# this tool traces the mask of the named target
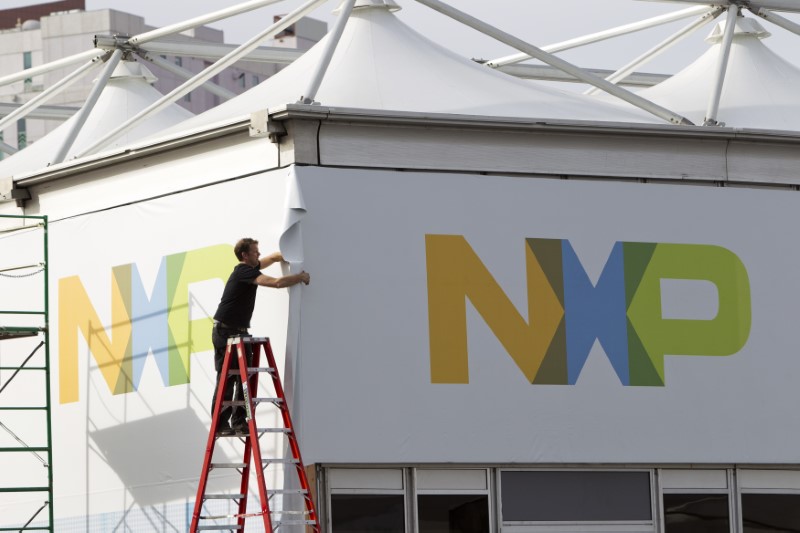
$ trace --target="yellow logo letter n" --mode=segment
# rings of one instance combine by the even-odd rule
[[[564,314],[563,306],[529,243],[525,245],[528,306],[528,321],[523,318],[464,237],[456,235],[426,235],[426,249],[431,377],[431,383],[469,383],[466,319],[466,298],[470,301],[530,383],[533,382],[562,321]]]
[[[78,382],[78,332],[81,332],[110,390],[115,394],[132,391],[131,326],[131,322],[124,294],[130,294],[130,264],[113,268],[112,291],[112,316],[111,337],[110,339],[78,276],[67,277],[59,280],[59,376],[60,404],[79,401]]]

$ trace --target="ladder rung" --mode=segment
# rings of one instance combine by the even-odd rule
[[[293,433],[292,429],[288,428],[257,428],[256,432],[262,435],[268,433],[276,433],[291,434]],[[230,434],[216,434],[217,438],[238,438],[245,437],[249,436],[249,430],[240,431]]]
[[[309,492],[304,489],[271,489],[266,492],[270,495],[293,494],[306,494]]]
[[[211,468],[225,468],[242,469],[248,465],[244,463],[211,463]]]
[[[46,452],[50,450],[46,447],[28,447],[25,446],[21,447],[4,447],[0,448],[0,452]]]
[[[247,374],[250,375],[257,373],[261,373],[265,372],[271,374],[275,372],[275,368],[271,367],[247,367]],[[239,370],[229,370],[229,375],[239,375]]]
[[[229,499],[234,500],[239,500],[244,498],[246,496],[243,494],[205,494],[204,499],[208,500],[215,499],[220,500],[218,499],[225,500]]]
[[[276,464],[299,464],[299,460],[292,458],[271,458],[269,459],[262,459],[262,463],[265,464],[275,463]]]
[[[267,397],[257,397],[252,399],[253,403],[257,405],[261,403],[272,403],[276,405],[283,403],[283,399],[279,398]],[[240,400],[238,401],[224,401],[222,406],[245,406],[245,400]]]
[[[304,510],[302,511],[271,511],[271,514],[282,515],[306,515],[310,512],[308,510]]]
[[[273,524],[275,528],[285,525],[315,525],[318,523],[314,520],[285,520],[287,521],[280,520],[282,521],[275,521]]]
[[[45,406],[41,407],[0,407],[0,411],[20,411],[41,410],[45,410],[49,409]]]
[[[228,525],[198,525],[196,530],[215,530],[219,531],[230,530],[243,530],[243,526],[239,526],[238,524],[232,524]]]

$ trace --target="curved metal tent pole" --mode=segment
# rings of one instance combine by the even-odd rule
[[[93,49],[41,65],[20,71],[16,73],[2,77],[0,77],[0,87],[6,85],[54,70],[90,59],[102,56],[108,52],[105,50],[97,49]]]
[[[325,46],[322,56],[306,89],[301,95],[298,103],[309,104],[313,103],[319,88],[343,33],[345,27],[354,7],[356,0],[346,0],[343,4],[335,25]]]
[[[207,80],[257,47],[260,42],[277,34],[328,0],[310,0],[230,53],[166,95],[119,126],[75,157],[82,157],[92,153],[106,146],[150,116],[158,112],[202,84]]]
[[[171,62],[163,59],[144,50],[140,50],[136,52],[141,58],[163,69],[176,75],[185,80],[188,80],[195,76],[195,73],[190,71]],[[225,100],[229,100],[237,95],[235,93],[210,81],[207,81],[201,86],[211,93]]]
[[[219,43],[182,42],[166,41],[150,41],[144,46],[138,47],[138,51],[149,53],[191,57],[216,61],[220,59],[235,49],[238,45]],[[302,55],[304,51],[288,48],[266,47],[259,47],[252,51],[244,58],[249,62],[259,62],[277,64],[290,64]]]
[[[800,13],[800,3],[796,0],[704,0],[667,0],[665,1],[692,4],[699,4],[721,6],[726,9],[732,5],[745,4],[754,9],[760,9],[760,8],[779,11],[795,12]],[[666,0],[645,0],[646,1],[656,1],[661,2]]]
[[[638,68],[648,63],[656,57],[682,40],[717,18],[724,10],[722,7],[715,7],[698,19],[694,21],[669,37],[657,45],[619,69],[609,76],[605,78],[608,82],[616,84],[632,73]],[[589,95],[596,94],[600,89],[593,87],[582,94]]]
[[[70,126],[66,136],[53,159],[52,163],[59,163],[64,160],[69,150],[73,145],[77,137],[80,130],[83,126],[91,113],[108,81],[122,58],[123,52],[120,48],[113,52],[87,98],[84,104],[78,112],[74,121]]]
[[[98,56],[80,67],[75,71],[62,79],[35,97],[19,108],[0,120],[0,132],[9,124],[18,118],[26,116],[29,112],[58,94],[70,85],[74,83],[90,69],[101,62]]]
[[[671,123],[685,125],[694,125],[690,120],[622,88],[608,82],[602,78],[595,76],[576,66],[496,28],[437,0],[415,0],[429,7],[501,42],[519,50],[600,89],[660,118]]]
[[[17,152],[18,152],[18,149],[8,144],[1,140],[0,141],[0,152],[2,152],[6,154],[12,155]]]
[[[715,84],[708,105],[703,125],[713,126],[720,125],[716,119],[718,114],[721,96],[727,69],[734,34],[736,26],[736,20],[739,15],[740,9],[738,5],[733,4],[728,7],[726,25],[716,69],[715,74]]]
[[[747,8],[756,15],[780,27],[798,35],[800,35],[800,25],[794,22],[763,8],[754,9],[753,7]]]
[[[153,30],[133,37],[128,40],[129,44],[140,45],[159,38],[177,33],[236,15],[283,1],[284,0],[251,0],[251,1],[213,12],[206,15],[200,16],[178,23]]]
[[[706,6],[697,6],[684,9],[676,12],[658,16],[594,33],[584,36],[545,46],[540,49],[550,53],[555,53],[583,46],[612,38],[637,32],[694,16],[710,12],[713,8]],[[496,68],[531,59],[531,56],[525,53],[518,53],[489,61],[485,63],[488,67]]]

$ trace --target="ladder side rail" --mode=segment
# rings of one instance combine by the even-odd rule
[[[251,459],[257,465],[255,469],[260,500],[262,517],[265,533],[273,533],[269,503],[269,498],[266,486],[262,464],[253,397],[257,395],[258,377],[259,371],[248,376],[248,368],[251,364],[255,369],[259,366],[261,342],[250,342],[251,352],[251,358],[249,362],[244,340],[240,337],[238,358],[246,418],[248,429],[248,435],[245,439],[245,455],[243,463],[246,465],[242,476],[242,487],[240,493],[246,495],[239,503],[239,515],[238,524],[244,528],[247,499],[247,489],[249,484]]]
[[[261,455],[261,447],[259,439],[258,425],[256,421],[256,404],[253,400],[258,394],[258,377],[261,372],[254,372],[247,380],[247,389],[250,393],[245,399],[245,406],[248,410],[247,415],[247,425],[250,436],[250,441],[256,445],[252,447],[253,457],[253,462],[256,466],[256,480],[258,484],[258,492],[261,499],[261,513],[264,523],[264,531],[272,533],[272,514],[269,504],[269,493],[267,489],[267,482],[264,476],[264,470]],[[251,363],[253,367],[257,368],[261,367],[261,348],[265,342],[259,341],[252,344]]]
[[[288,439],[292,453],[294,459],[298,461],[296,466],[301,487],[305,492],[305,504],[309,520],[313,520],[315,524],[312,526],[315,531],[320,531],[319,521],[317,516],[316,509],[312,496],[310,484],[307,477],[299,446],[286,399],[279,372],[271,347],[269,339],[265,340],[265,352],[270,366],[273,370],[271,374],[277,397],[283,400],[279,406],[285,427],[291,430],[288,434]]]
[[[227,384],[227,376],[230,365],[231,345],[228,344],[224,358],[219,381],[212,411],[212,421],[203,462],[190,529],[190,533],[196,533],[198,527],[207,484],[210,467],[216,440],[216,429],[218,426],[225,388]]]

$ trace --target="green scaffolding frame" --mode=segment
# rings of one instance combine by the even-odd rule
[[[35,268],[41,268],[36,274],[43,273],[43,306],[41,310],[27,311],[8,309],[0,309],[0,341],[20,338],[41,336],[41,341],[20,365],[14,366],[0,366],[0,371],[10,371],[11,375],[8,379],[0,380],[0,413],[11,411],[46,411],[46,446],[30,446],[17,437],[12,430],[4,425],[0,418],[0,429],[6,429],[21,445],[17,447],[0,447],[0,453],[32,453],[46,466],[48,482],[46,486],[26,486],[0,487],[0,493],[38,493],[47,494],[44,503],[28,520],[25,524],[15,527],[0,527],[0,531],[54,531],[52,439],[50,380],[49,327],[48,244],[48,222],[46,216],[15,215],[0,215],[0,219],[20,219],[22,225],[0,230],[1,235],[31,229],[42,229],[43,262],[39,264],[8,267],[0,266],[0,276],[5,272]],[[20,372],[45,372],[45,390],[40,394],[32,392],[30,397],[40,401],[35,405],[4,407],[2,403],[4,390]],[[38,317],[42,325],[29,327],[21,326],[2,326],[3,318],[10,315]],[[44,366],[27,366],[28,363],[42,347],[44,351]],[[46,525],[30,525],[36,520],[43,523],[42,512],[47,509]],[[40,404],[43,395],[44,405]]]

